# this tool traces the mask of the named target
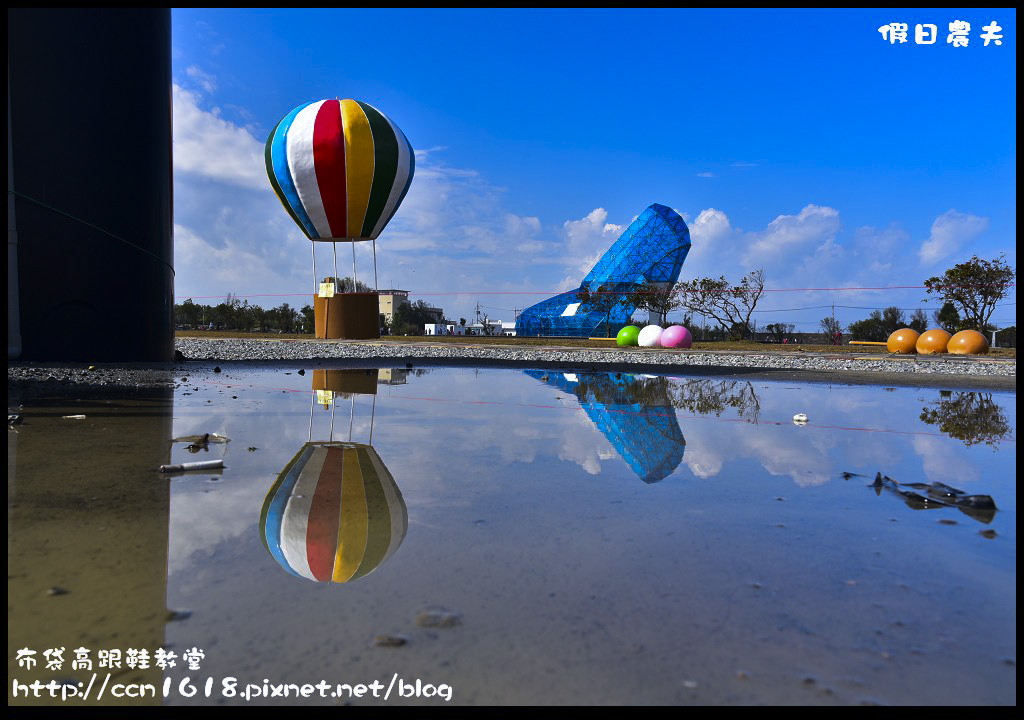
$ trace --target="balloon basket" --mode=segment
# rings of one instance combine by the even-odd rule
[[[376,339],[380,338],[379,317],[379,301],[377,292],[338,293],[330,297],[314,296],[315,338],[320,339]]]
[[[328,391],[338,393],[377,394],[378,370],[348,369],[314,369],[312,385],[314,391]]]

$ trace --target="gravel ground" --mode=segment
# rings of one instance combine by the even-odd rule
[[[188,369],[209,371],[217,363],[236,367],[329,365],[338,366],[392,367],[407,364],[441,366],[539,367],[711,375],[743,375],[748,377],[852,384],[895,385],[1016,390],[1016,360],[981,357],[853,355],[818,353],[699,352],[645,349],[525,347],[379,342],[178,338],[174,346],[186,359],[172,364],[87,365],[79,364],[8,362],[8,388],[23,389],[44,384],[51,393],[60,387],[89,385],[129,389],[173,385],[175,373]]]

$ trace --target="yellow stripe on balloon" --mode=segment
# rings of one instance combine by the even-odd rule
[[[374,143],[369,121],[361,107],[353,99],[341,100],[345,147],[348,206],[347,222],[348,232],[347,237],[353,238],[360,237],[369,201],[374,172]]]
[[[350,579],[360,565],[366,550],[368,516],[364,483],[355,448],[346,447],[344,452],[342,467],[342,492],[338,550],[333,577],[333,582],[345,582]]]

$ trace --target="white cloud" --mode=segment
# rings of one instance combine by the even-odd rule
[[[717,176],[713,173],[709,172],[703,172],[695,174],[697,177],[706,178],[713,178]]]
[[[627,226],[607,222],[608,212],[602,207],[598,207],[579,220],[568,220],[563,223],[563,234],[566,265],[580,272],[574,283],[568,276],[563,282],[570,282],[570,287],[576,287],[597,261],[618,238]]]
[[[252,189],[265,189],[269,187],[263,155],[264,144],[256,139],[250,132],[219,117],[216,109],[207,111],[200,108],[200,95],[174,84],[172,88],[173,110],[173,153],[175,174],[192,175],[206,179]]]
[[[792,262],[786,255],[794,252],[803,254],[820,247],[825,243],[834,239],[840,228],[838,211],[833,208],[808,204],[796,215],[780,215],[770,222],[765,230],[754,234],[753,241],[748,246],[743,256],[743,262],[752,268],[776,266]]]
[[[216,78],[198,67],[193,65],[186,68],[186,75],[198,83],[206,93],[211,93],[215,91],[216,87]]]
[[[950,257],[988,228],[989,218],[957,212],[953,208],[936,218],[932,225],[929,239],[923,242],[919,251],[921,264],[930,265]]]

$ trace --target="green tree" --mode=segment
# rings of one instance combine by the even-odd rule
[[[882,312],[882,328],[887,340],[892,333],[907,326],[903,310],[898,307],[893,306],[885,308]]]
[[[821,319],[820,324],[821,329],[828,343],[833,344],[837,342],[837,336],[842,334],[843,330],[842,324],[830,315]]]
[[[891,334],[897,330],[907,326],[902,309],[892,306],[881,311],[877,310],[872,311],[867,319],[850,323],[848,329],[854,340],[858,340],[882,342],[886,341]]]
[[[176,304],[174,310],[175,324],[182,324],[190,326],[194,328],[200,325],[202,321],[203,306],[197,305],[190,298],[180,304]]]
[[[912,315],[908,325],[909,328],[914,330],[919,333],[924,333],[928,328],[928,321],[927,314],[921,308],[917,308]]]
[[[868,318],[850,323],[848,327],[848,330],[854,340],[883,342],[887,340],[888,335],[885,331],[882,318],[882,312],[875,310],[870,313]]]
[[[611,337],[610,315],[615,308],[627,303],[635,290],[635,285],[624,283],[607,283],[600,286],[596,291],[589,288],[582,288],[577,294],[581,304],[586,312],[597,312],[605,316],[606,337]]]
[[[1001,254],[997,259],[991,261],[980,259],[976,256],[947,270],[941,277],[935,276],[924,281],[926,291],[954,304],[963,320],[961,329],[972,329],[984,331],[998,302],[1004,298],[1015,283],[1015,270],[1005,262],[1005,255]]]
[[[314,310],[309,304],[302,306],[301,315],[303,326],[303,332],[308,333],[313,333],[315,328]]]
[[[940,310],[934,312],[933,316],[936,323],[939,327],[953,334],[959,331],[962,325],[962,320],[955,306],[952,302],[946,301]]]
[[[433,321],[433,316],[428,305],[423,300],[419,300],[414,303],[403,303],[394,310],[390,327],[391,335],[422,335],[424,331],[424,326]]]
[[[765,326],[765,330],[772,336],[776,342],[781,343],[785,337],[793,333],[795,325],[791,323],[772,323]]]

